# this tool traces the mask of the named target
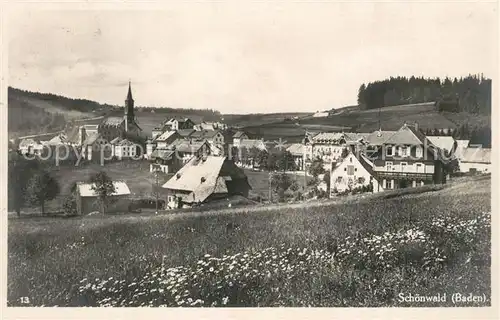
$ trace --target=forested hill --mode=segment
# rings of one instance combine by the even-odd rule
[[[362,109],[373,109],[382,107],[406,104],[412,104],[435,101],[439,111],[462,112],[466,112],[476,114],[491,115],[491,90],[492,80],[485,78],[481,75],[470,75],[466,77],[458,79],[457,78],[451,79],[447,77],[443,80],[439,78],[434,79],[419,77],[397,77],[361,85],[358,92],[358,103]]]

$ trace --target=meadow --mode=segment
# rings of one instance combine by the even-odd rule
[[[91,175],[99,171],[103,170],[114,180],[120,180],[126,182],[131,192],[131,197],[135,199],[148,198],[153,199],[155,196],[153,189],[156,183],[155,176],[149,170],[149,162],[145,160],[136,161],[130,160],[126,160],[107,163],[104,167],[97,163],[84,163],[76,167],[68,165],[62,166],[54,166],[50,168],[52,175],[56,178],[60,185],[61,193],[55,199],[48,202],[46,206],[47,211],[54,213],[61,211],[61,206],[65,196],[69,194],[71,185],[75,182],[81,182],[88,181]],[[252,188],[250,192],[250,198],[258,198],[264,201],[268,199],[269,183],[269,176],[268,172],[255,171],[247,169],[244,169],[246,175]],[[174,174],[162,174],[159,175],[158,181],[159,185],[162,185],[171,178]],[[21,214],[38,214],[39,208],[24,208]],[[302,175],[290,173],[293,178],[297,180],[300,185],[304,184]]]
[[[440,304],[420,302],[398,302],[398,293],[435,294],[439,292],[473,292],[490,297],[490,177],[469,177],[455,180],[436,191],[419,192],[393,197],[383,193],[313,205],[256,208],[151,216],[94,216],[63,219],[47,218],[10,219],[8,226],[8,306],[307,306],[436,306]],[[467,305],[491,305],[487,300]],[[451,306],[451,300],[440,305]]]

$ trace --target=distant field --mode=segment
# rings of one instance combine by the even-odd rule
[[[285,122],[262,124],[264,125],[244,127],[245,131],[268,140],[284,139],[288,142],[293,143],[300,142],[304,137],[306,130],[310,132],[333,131],[349,130],[351,127],[336,125],[332,125],[321,123],[312,123],[302,124],[301,120],[298,125],[293,122]]]
[[[228,125],[243,127],[255,126],[264,125],[268,125],[272,123],[281,122],[286,118],[292,118],[296,117],[301,118],[311,115],[311,113],[271,113],[267,114],[223,114],[224,120]]]
[[[10,219],[8,225],[8,306],[22,306],[22,297],[28,297],[29,303],[23,306],[98,306],[103,305],[146,306],[177,306],[184,302],[187,307],[196,299],[202,299],[201,305],[255,306],[374,307],[416,306],[415,303],[402,303],[397,300],[399,292],[416,292],[425,295],[447,292],[480,292],[489,297],[491,292],[490,276],[491,250],[489,222],[490,202],[490,178],[480,177],[454,180],[442,190],[385,199],[384,193],[336,203],[318,203],[267,209],[259,206],[246,209],[158,216],[135,216],[80,217],[72,219],[41,218],[31,219]],[[436,304],[421,303],[417,306],[454,306],[449,302]],[[468,306],[491,306],[491,300],[467,305]]]

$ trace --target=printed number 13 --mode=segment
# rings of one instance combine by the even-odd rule
[[[30,302],[29,297],[21,297],[20,300],[21,303],[24,304],[29,304]]]

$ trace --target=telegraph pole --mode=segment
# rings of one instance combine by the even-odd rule
[[[272,202],[272,171],[270,171],[269,174],[269,201]]]
[[[159,173],[156,169],[155,171],[156,181],[156,193],[155,191],[156,199],[156,209],[155,214],[158,214],[158,202],[159,184],[158,177]]]

